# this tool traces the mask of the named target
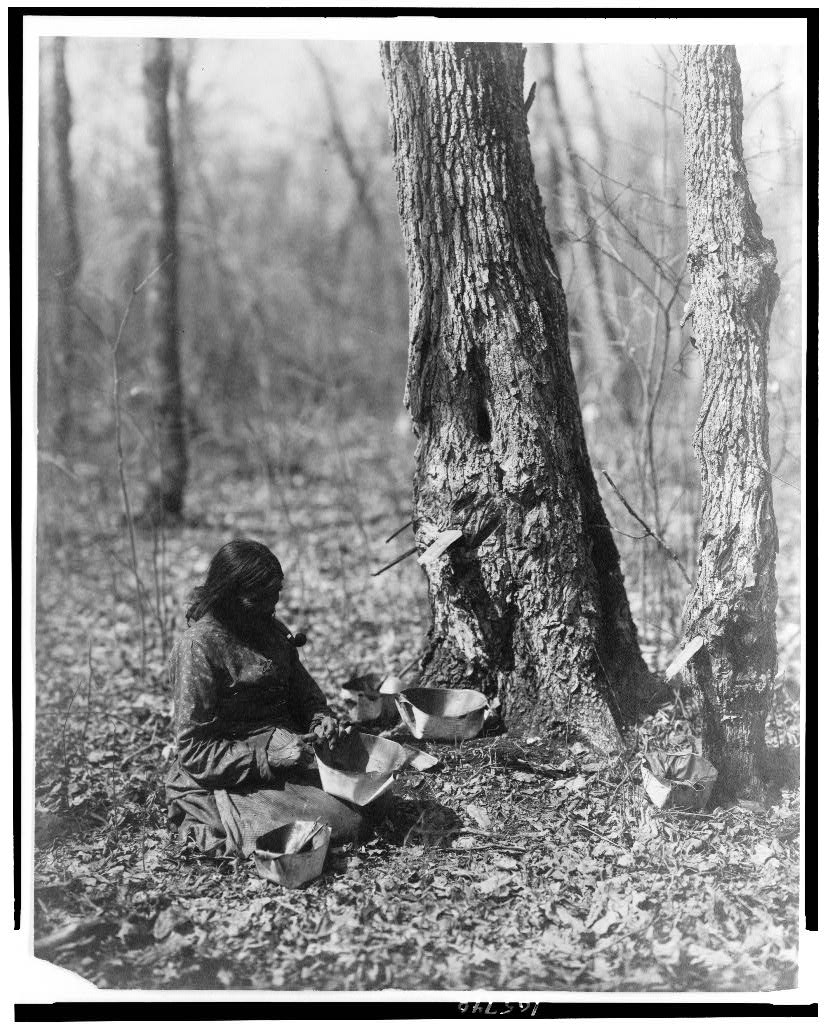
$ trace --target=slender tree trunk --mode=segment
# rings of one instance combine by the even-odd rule
[[[523,93],[523,48],[518,44],[382,43],[381,58],[391,116],[399,205],[410,279],[410,346],[406,398],[418,439],[413,518],[417,545],[422,552],[441,530],[460,528],[464,538],[427,567],[433,622],[423,667],[424,683],[473,686],[499,696],[510,728],[540,729],[564,719],[600,748],[613,749],[621,744],[616,723],[633,714],[649,680],[630,615],[616,549],[589,462],[569,355],[566,302],[544,220],[529,148]]]
[[[357,204],[370,230],[379,242],[381,238],[381,223],[374,206],[370,188],[370,175],[362,160],[357,157],[346,130],[336,94],[335,83],[325,63],[312,47],[305,45],[305,51],[316,68],[327,105],[330,134],[354,188]]]
[[[700,467],[702,498],[699,559],[696,582],[684,610],[685,637],[703,636],[704,645],[688,665],[689,678],[703,697],[706,753],[719,769],[723,792],[742,792],[756,782],[764,749],[764,726],[776,665],[775,611],[777,596],[775,573],[777,533],[772,500],[766,396],[769,320],[779,290],[774,242],[766,238],[749,189],[742,149],[743,102],[739,67],[733,46],[684,46],[681,54],[689,242],[688,259],[693,281],[693,332],[703,365],[703,396],[694,443]]]
[[[621,322],[621,311],[628,308],[627,297],[627,283],[623,273],[619,273],[594,247],[589,246],[590,259],[601,269],[593,272],[597,285],[594,290],[604,334],[615,362],[610,387],[625,423],[631,426],[637,426],[643,389],[638,370],[626,349],[627,344]],[[581,74],[589,97],[593,122],[598,148],[598,159],[601,172],[607,174],[611,162],[609,141],[595,85],[591,77],[584,46],[580,46],[579,53]]]
[[[572,132],[561,100],[556,71],[556,44],[547,44],[543,47],[546,67],[545,80],[548,89],[553,116],[560,133],[572,176],[576,199],[576,205],[584,220],[584,230],[589,233],[593,228],[588,194],[583,184],[573,145]],[[587,297],[601,323],[606,338],[613,344],[613,324],[606,314],[608,299],[600,257],[595,248],[585,240],[586,259],[593,278],[593,286]],[[551,197],[547,213],[550,223],[548,227],[552,247],[557,257],[562,242],[567,241],[563,227],[561,196],[562,190],[562,161],[557,151],[551,154]],[[568,338],[579,384],[589,375],[592,360],[588,348],[583,342],[584,335],[580,317],[568,310]]]
[[[152,362],[155,421],[159,464],[145,513],[154,516],[179,517],[182,511],[188,466],[184,425],[183,394],[180,363],[178,315],[178,272],[177,195],[169,118],[168,97],[172,64],[171,43],[167,39],[146,40],[146,56],[144,64],[144,89],[147,107],[147,140],[152,151],[154,179],[152,191],[153,219],[155,228],[154,265],[162,265],[149,284],[148,308],[153,349]]]
[[[52,193],[52,127],[47,99],[50,95],[44,69],[51,67],[43,57],[47,52],[45,43],[41,40],[39,53],[40,59],[40,87],[38,91],[38,215],[37,220],[38,242],[38,286],[41,293],[48,297],[52,290],[51,272],[46,270],[45,254],[54,251],[55,247],[52,241],[52,222],[56,220],[49,199]],[[51,400],[55,361],[54,340],[54,312],[50,301],[38,301],[37,391],[38,413],[38,428],[41,438],[45,437],[45,425],[47,421],[47,411],[53,404]]]
[[[592,213],[588,188],[575,147],[571,129],[561,101],[555,64],[554,47],[548,44],[545,48],[547,63],[547,82],[568,156],[579,209],[584,223],[586,259],[592,276],[592,300],[604,338],[616,363],[611,389],[626,423],[633,425],[637,420],[640,391],[637,371],[625,351],[621,323],[615,308],[614,276],[606,265],[598,248],[598,228]],[[591,92],[591,101],[595,116],[598,104]],[[596,118],[597,129],[604,133],[600,120]],[[592,90],[592,83],[586,77],[586,85]],[[600,152],[605,139],[599,138]]]
[[[74,317],[74,289],[81,270],[82,256],[76,214],[76,201],[72,169],[70,138],[72,126],[71,96],[66,75],[65,62],[65,38],[59,37],[54,40],[53,61],[53,114],[52,119],[59,212],[58,217],[59,253],[56,274],[59,290],[57,309],[57,327],[59,395],[58,400],[59,412],[56,425],[56,433],[59,443],[65,444],[71,436],[74,426],[73,391],[77,375],[76,364]]]
[[[550,112],[550,119],[561,132],[563,147],[555,148],[554,132],[548,132],[549,148],[549,166],[546,219],[551,245],[558,262],[563,265],[561,254],[562,246],[570,244],[565,230],[562,200],[563,180],[563,163],[561,152],[569,152],[572,144],[569,127],[562,105],[557,85],[555,65],[555,44],[545,44],[544,49],[546,68],[545,83],[548,87]],[[572,310],[568,307],[568,337],[575,374],[580,387],[589,375],[591,364],[590,353],[583,343],[584,331],[576,307],[581,308],[577,303]],[[574,182],[577,191],[576,204],[580,208],[580,183],[574,172]],[[587,254],[588,264],[592,266],[593,254],[588,246]],[[597,313],[601,313],[600,300],[595,306]],[[588,294],[586,302],[592,303],[593,294]],[[601,295],[600,289],[592,289]]]
[[[176,103],[176,122],[177,128],[174,139],[176,178],[180,191],[186,194],[191,159],[192,125],[193,113],[190,100],[189,89],[190,70],[195,53],[195,41],[181,39],[173,53],[174,75],[174,91]]]

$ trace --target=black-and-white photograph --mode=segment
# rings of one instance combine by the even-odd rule
[[[635,38],[619,18],[506,21],[447,22],[305,18],[294,32],[278,19],[41,17],[25,18],[24,171],[24,468],[23,709],[34,743],[24,753],[23,914],[36,957],[101,991],[462,994],[462,1012],[535,1016],[544,993],[791,993],[799,989],[805,923],[800,877],[805,678],[804,583],[807,23],[738,17],[700,29],[648,18]],[[478,1003],[478,992],[533,993],[517,1002]]]

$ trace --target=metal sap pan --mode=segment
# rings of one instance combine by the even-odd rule
[[[484,694],[476,690],[421,687],[405,690],[396,697],[396,703],[402,720],[416,738],[425,739],[459,740],[472,738],[481,731],[488,709],[488,701]]]
[[[380,680],[375,672],[351,680],[342,685],[342,696],[345,702],[351,706],[350,714],[354,722],[367,723],[377,721],[382,718],[392,719],[396,712],[395,696],[409,686],[399,676],[388,675],[378,686]]]
[[[360,806],[365,806],[390,789],[396,773],[408,762],[409,755],[403,746],[385,738],[353,731],[340,736],[333,751],[323,746],[316,749],[316,760],[322,786],[325,792]]]
[[[321,874],[330,842],[332,827],[324,822],[310,841],[308,850],[300,850],[307,837],[320,825],[318,821],[298,820],[272,830],[259,838],[254,851],[254,858],[258,872],[262,877],[290,889],[295,889]]]

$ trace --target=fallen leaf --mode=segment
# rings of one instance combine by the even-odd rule
[[[35,940],[35,953],[38,955],[93,936],[99,930],[107,927],[107,922],[101,917],[72,921],[42,938]]]
[[[456,849],[466,850],[471,849],[476,846],[476,839],[472,836],[462,836],[455,839],[452,844],[452,847]]]
[[[483,830],[489,830],[491,826],[491,820],[487,811],[482,807],[473,803],[468,803],[465,807],[466,812]]]
[[[480,893],[489,894],[495,892],[510,883],[510,878],[507,874],[500,873],[491,876],[479,882],[475,883],[475,887]]]
[[[168,907],[160,912],[157,917],[153,929],[153,936],[159,942],[165,939],[174,930],[184,923],[188,923],[188,919],[184,917],[180,911],[174,907]]]
[[[497,856],[493,862],[494,866],[503,870],[518,870],[520,867],[519,863],[511,857],[505,856]]]
[[[556,919],[578,931],[582,930],[584,926],[583,921],[574,915],[564,906],[560,904],[555,907],[554,912]]]
[[[619,914],[612,910],[608,910],[604,915],[599,918],[589,926],[589,930],[598,936],[603,935],[610,929],[621,921]]]
[[[753,863],[759,866],[764,865],[767,861],[776,856],[774,849],[766,843],[757,843],[751,855],[751,859]]]

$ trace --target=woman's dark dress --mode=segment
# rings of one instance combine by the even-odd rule
[[[169,668],[174,691],[177,756],[166,781],[170,821],[182,835],[190,834],[201,849],[214,854],[251,854],[258,838],[275,827],[297,819],[324,820],[333,826],[332,843],[356,840],[362,820],[357,810],[321,791],[316,770],[271,768],[265,750],[275,728],[299,734],[308,732],[330,712],[322,692],[301,663],[294,645],[276,633],[253,645],[238,638],[209,614],[192,625],[176,642],[170,655]]]

